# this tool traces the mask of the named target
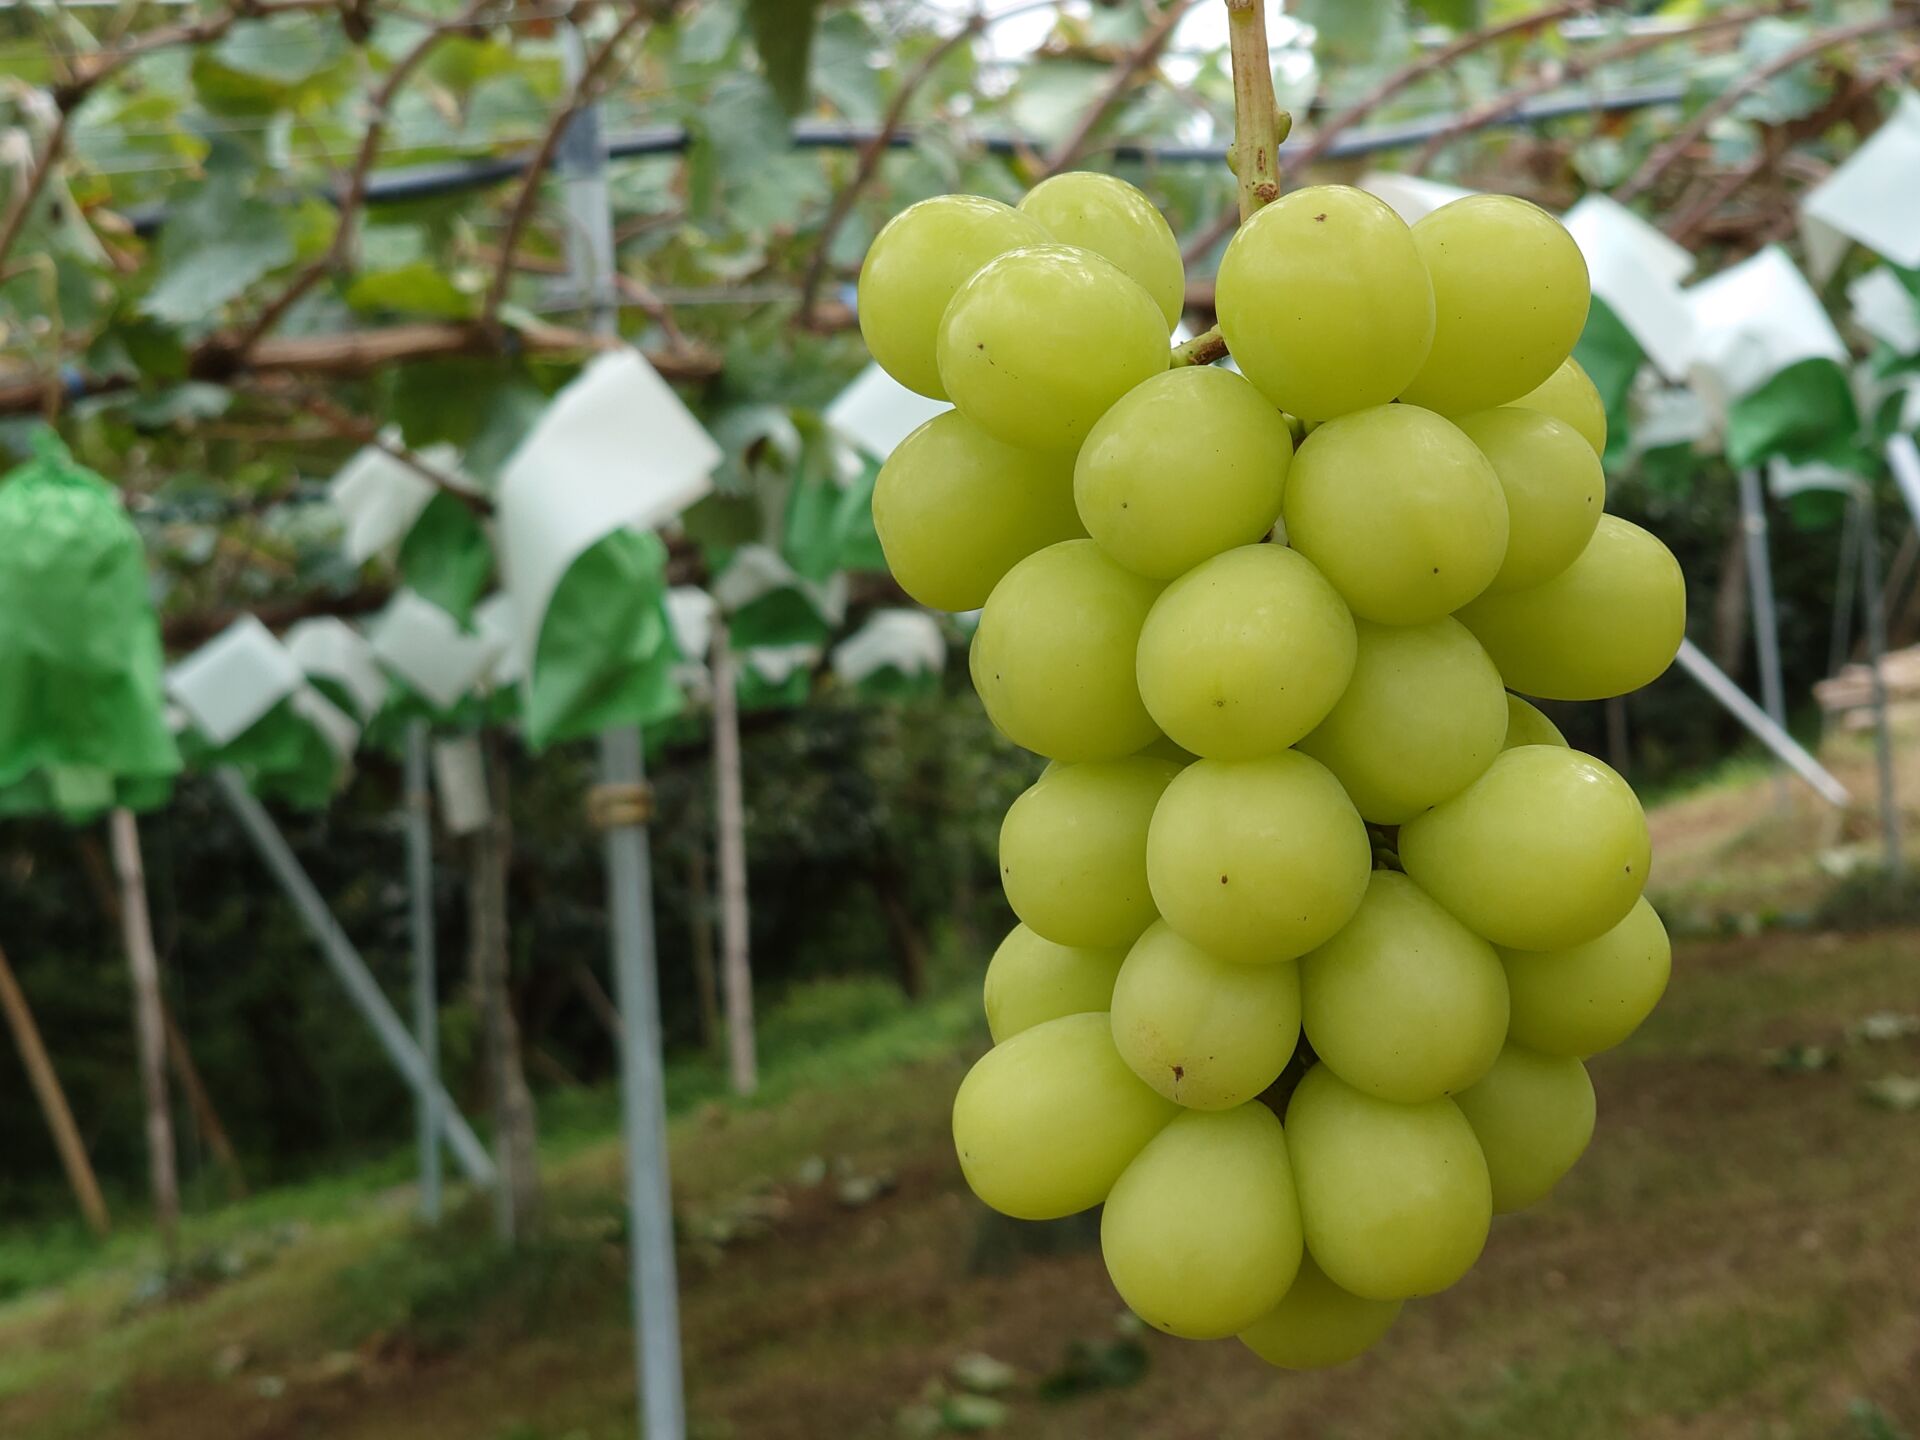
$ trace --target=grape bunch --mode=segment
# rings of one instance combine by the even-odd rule
[[[994,1209],[1036,1221],[1100,1206],[1103,1258],[1125,1304],[1161,1330],[1195,1339],[1236,1337],[1273,1365],[1303,1369],[1348,1361],[1384,1334],[1406,1300],[1450,1287],[1481,1254],[1493,1216],[1543,1199],[1589,1144],[1596,1104],[1583,1059],[1621,1042],[1652,1009],[1668,981],[1669,941],[1646,900],[1649,831],[1634,793],[1608,765],[1574,750],[1526,696],[1573,702],[1626,693],[1663,672],[1683,635],[1684,583],[1672,554],[1645,530],[1604,513],[1604,407],[1571,353],[1590,304],[1583,256],[1557,220],[1518,198],[1476,194],[1408,226],[1383,202],[1348,186],[1306,187],[1257,211],[1230,242],[1217,277],[1219,331],[1237,366],[1170,364],[1184,276],[1171,229],[1143,194],[1114,178],[1073,172],[1042,182],[1017,207],[957,194],[912,205],[878,233],[859,278],[859,319],[872,355],[903,385],[953,405],[904,440],[878,476],[875,525],[897,583],[928,607],[979,613],[971,677],[995,727],[1051,764],[1007,812],[999,839],[1002,883],[1019,923],[991,959],[984,1000],[994,1045],[965,1078],[953,1106],[954,1139],[967,1182]]]

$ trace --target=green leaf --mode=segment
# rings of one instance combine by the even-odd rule
[[[309,90],[324,92],[329,86],[321,79],[347,56],[348,45],[339,26],[310,15],[296,14],[238,23],[216,44],[196,52],[190,71],[195,92],[208,109],[224,113],[264,113],[293,108]]]
[[[1596,298],[1591,303],[1586,324],[1573,355],[1592,380],[1605,406],[1608,431],[1606,460],[1610,466],[1617,465],[1627,452],[1631,427],[1629,399],[1632,384],[1646,358],[1641,346],[1608,305]]]
[[[879,121],[885,105],[881,83],[884,71],[873,64],[872,57],[880,42],[866,20],[853,9],[842,9],[830,15],[816,27],[813,81],[820,94],[849,122],[868,123]]]
[[[467,318],[474,313],[477,297],[460,289],[437,264],[426,260],[417,260],[393,269],[364,273],[355,278],[345,293],[346,302],[357,311],[423,315],[451,319]]]
[[[177,326],[208,329],[218,320],[218,311],[259,279],[291,261],[296,251],[281,210],[247,193],[239,169],[231,163],[216,166],[197,190],[173,210],[158,239],[158,279],[142,301],[141,310],[154,318]]]
[[[747,0],[747,18],[768,84],[789,116],[806,110],[809,97],[809,72],[814,33],[820,0]]]
[[[1412,0],[1413,8],[1433,23],[1461,31],[1476,29],[1482,22],[1482,0]]]
[[[409,586],[466,626],[493,573],[493,553],[488,538],[472,510],[455,496],[441,492],[429,502],[405,537],[399,552],[399,567]]]

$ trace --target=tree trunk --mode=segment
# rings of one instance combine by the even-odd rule
[[[909,999],[918,1000],[927,993],[927,960],[926,943],[907,902],[904,878],[895,862],[884,858],[868,868],[868,880],[882,912],[902,989]]]
[[[1746,545],[1744,531],[1739,525],[1730,526],[1723,550],[1714,593],[1710,655],[1716,665],[1731,678],[1739,680],[1744,671],[1747,659],[1748,593],[1746,574]]]
[[[715,622],[711,644],[711,668],[713,691],[713,745],[724,986],[730,1076],[734,1093],[748,1096],[758,1087],[749,945],[749,919],[740,746],[734,668],[727,625],[723,617]]]
[[[509,984],[510,955],[506,891],[511,859],[511,825],[506,767],[497,735],[489,733],[482,739],[491,800],[490,818],[470,837],[469,916],[469,971],[481,1023],[483,1063],[494,1130],[496,1165],[500,1173],[495,1193],[497,1234],[509,1245],[526,1236],[537,1223],[540,1194],[537,1148],[537,1113],[525,1076]]]
[[[0,949],[0,1003],[74,1194],[88,1225],[97,1237],[105,1237],[111,1228],[108,1212],[79,1132],[28,1005],[4,953]]]
[[[179,1208],[176,1157],[166,1078],[166,1045],[158,964],[151,929],[137,826],[132,812],[123,807],[114,809],[109,816],[110,843],[120,887],[120,911],[124,943],[132,979],[138,1059],[146,1116],[146,1134],[156,1223],[169,1267],[177,1255]]]
[[[698,1009],[699,1034],[703,1048],[718,1055],[724,1047],[720,1018],[715,953],[712,897],[707,857],[705,827],[702,823],[696,830],[697,840],[688,852],[687,873],[691,959]]]

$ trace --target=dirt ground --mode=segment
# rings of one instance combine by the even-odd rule
[[[1848,1044],[1843,1033],[1869,1012],[1920,1009],[1920,933],[1786,934],[1683,945],[1667,1002],[1629,1046],[1594,1063],[1601,1122],[1589,1155],[1544,1207],[1499,1222],[1482,1263],[1451,1292],[1413,1305],[1373,1356],[1328,1375],[1272,1372],[1236,1344],[1121,1337],[1118,1305],[1083,1231],[1010,1246],[964,1189],[943,1135],[946,1105],[968,1057],[898,1070],[752,1112],[710,1112],[679,1127],[675,1155],[692,1433],[704,1440],[860,1440],[904,1434],[899,1417],[963,1354],[982,1351],[1019,1371],[998,1434],[1047,1440],[1111,1435],[1143,1440],[1440,1440],[1444,1437],[1883,1440],[1920,1433],[1920,1116],[1868,1105],[1861,1085],[1882,1072],[1920,1073],[1920,1040]],[[550,1238],[533,1257],[465,1274],[466,1259],[487,1251],[476,1219],[420,1262],[399,1194],[352,1217],[306,1227],[247,1272],[191,1298],[129,1308],[136,1276],[111,1275],[0,1309],[0,1435],[23,1440],[610,1440],[633,1433],[615,1153],[603,1144],[556,1167]],[[1139,1379],[1052,1402],[1035,1393],[1075,1341],[1145,1351]],[[1821,1044],[1839,1058],[1834,1068],[1780,1073],[1763,1057],[1793,1044]],[[885,1193],[853,1206],[837,1194],[846,1176]]]

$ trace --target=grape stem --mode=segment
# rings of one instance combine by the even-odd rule
[[[1170,356],[1169,368],[1211,365],[1228,354],[1227,342],[1216,324],[1206,331],[1174,347]]]
[[[1278,145],[1284,131],[1274,91],[1263,0],[1225,0],[1228,12],[1235,115],[1233,167],[1237,179],[1240,217],[1243,223],[1259,209],[1279,196]]]

